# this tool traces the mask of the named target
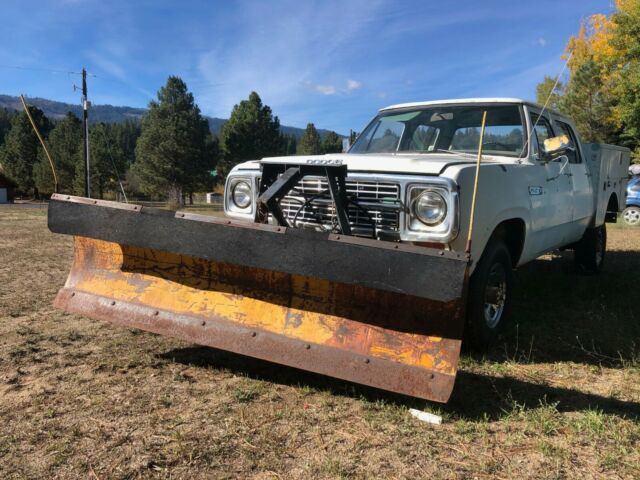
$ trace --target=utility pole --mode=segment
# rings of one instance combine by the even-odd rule
[[[87,73],[85,67],[82,70],[82,91],[83,113],[84,144],[83,152],[85,167],[85,197],[90,198],[91,194],[90,187],[90,169],[89,146],[88,114],[89,103],[87,96],[87,80],[86,82]]]

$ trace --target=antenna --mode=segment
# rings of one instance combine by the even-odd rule
[[[29,120],[36,135],[42,146],[50,165],[53,176],[54,184],[54,193],[58,193],[58,181],[53,160],[47,147],[46,143],[41,135],[33,118],[32,117],[27,104],[23,95],[20,95],[20,99],[22,103],[24,110]]]
[[[537,116],[536,120],[530,131],[528,132],[527,139],[519,156],[520,159],[519,162],[522,162],[522,156],[524,152],[529,146],[530,139],[540,119],[543,115],[554,92],[559,82],[561,77],[566,69],[570,60],[571,60],[573,53],[571,51],[565,62],[563,67],[560,72],[556,77],[553,87],[551,88],[543,106],[540,112]]]

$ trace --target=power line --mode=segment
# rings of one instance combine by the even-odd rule
[[[10,65],[0,64],[0,68],[7,68],[21,70],[43,71],[45,72],[57,74],[65,74],[82,75],[82,72],[77,72],[68,70],[48,68],[42,67],[30,67],[26,66]],[[87,75],[93,77],[98,77],[95,74],[87,73]]]

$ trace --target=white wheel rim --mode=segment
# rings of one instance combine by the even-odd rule
[[[640,224],[640,208],[630,207],[624,210],[623,219],[627,224],[632,225],[636,225]]]
[[[492,267],[489,273],[485,290],[484,314],[486,325],[491,329],[495,328],[499,323],[506,303],[507,289],[506,272],[502,264],[496,262]]]

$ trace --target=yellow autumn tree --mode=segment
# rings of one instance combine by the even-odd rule
[[[640,143],[640,42],[640,0],[615,0],[615,12],[609,15],[599,14],[591,16],[583,22],[577,34],[569,38],[563,56],[567,62],[568,76],[563,83],[563,87],[555,101],[556,107],[573,118],[585,141],[623,144],[636,149]],[[550,82],[546,76],[537,88],[538,96],[550,91],[544,86]],[[538,102],[545,102],[543,98],[538,98]]]

